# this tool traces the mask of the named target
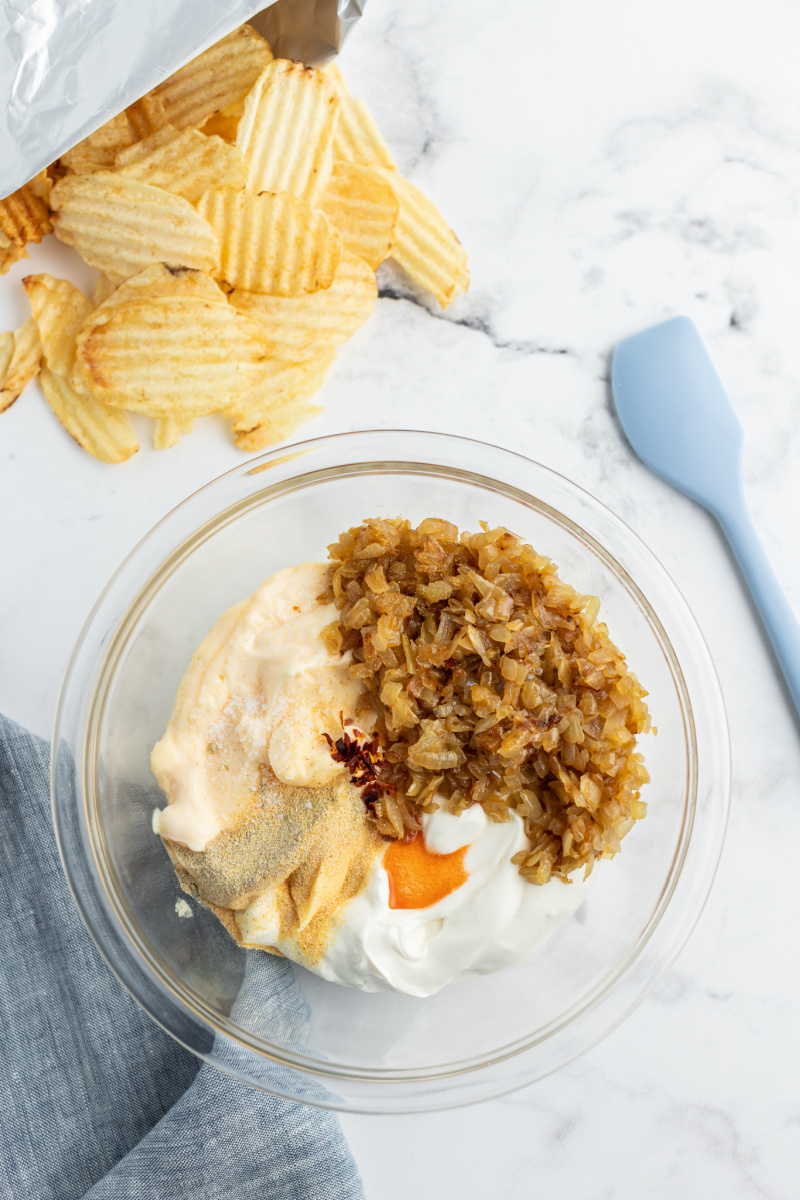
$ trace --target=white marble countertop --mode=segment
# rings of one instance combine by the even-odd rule
[[[342,61],[353,88],[368,97],[404,169],[436,198],[470,252],[474,286],[444,317],[388,292],[373,318],[341,354],[323,393],[324,415],[306,427],[309,436],[372,425],[455,431],[515,448],[578,481],[629,523],[665,564],[695,612],[719,670],[732,733],[734,786],[729,834],[715,888],[691,941],[662,985],[615,1034],[565,1071],[518,1094],[470,1109],[438,1115],[343,1119],[370,1199],[527,1197],[541,1190],[565,1200],[731,1200],[748,1197],[793,1200],[800,1192],[800,973],[791,851],[800,836],[800,733],[732,559],[710,517],[655,478],[634,458],[610,412],[608,354],[619,338],[679,312],[698,322],[746,431],[746,490],[756,524],[791,600],[800,609],[797,513],[800,506],[800,103],[796,62],[800,9],[792,0],[678,0],[656,7],[632,0],[527,3],[523,0],[373,0]],[[176,449],[158,455],[147,447],[124,467],[105,468],[73,446],[34,387],[0,420],[0,711],[48,736],[59,684],[73,643],[99,591],[122,558],[159,518],[188,493],[241,460],[220,422],[208,417]],[[27,315],[19,279],[31,269],[63,269],[80,282],[71,251],[47,245],[0,282],[0,329]]]

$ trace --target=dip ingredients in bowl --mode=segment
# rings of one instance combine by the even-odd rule
[[[308,563],[279,572],[219,620],[195,655],[179,690],[168,728],[152,754],[152,767],[170,803],[153,817],[184,887],[214,910],[238,942],[284,954],[324,977],[369,991],[385,988],[426,996],[452,981],[518,962],[579,906],[595,859],[614,857],[621,839],[646,812],[639,791],[648,778],[635,738],[650,727],[644,691],[597,619],[599,603],[560,582],[554,565],[505,529],[461,534],[447,521],[430,519],[413,529],[407,521],[375,519],[345,533],[331,549],[331,564]]]

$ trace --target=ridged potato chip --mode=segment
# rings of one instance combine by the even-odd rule
[[[248,452],[254,452],[287,437],[301,424],[322,411],[318,406],[309,404],[309,400],[319,390],[336,356],[335,350],[329,349],[315,357],[298,363],[274,359],[270,361],[268,374],[263,387],[247,406],[234,406],[226,410],[226,414],[234,419],[233,429],[235,442],[239,448]]]
[[[3,386],[14,352],[15,340],[13,331],[0,333],[0,387]]]
[[[153,439],[154,449],[159,450],[170,448],[175,445],[184,434],[191,433],[194,422],[194,418],[172,417],[156,418]]]
[[[161,296],[103,307],[92,313],[78,338],[78,362],[84,383],[100,399],[154,416],[196,416],[221,410],[264,382],[264,340],[257,325],[230,306],[203,299],[171,296]]]
[[[149,137],[119,153],[115,165],[115,174],[134,179],[168,190],[194,203],[209,189],[226,187],[243,188],[245,171],[242,155],[236,148],[218,136],[208,136],[193,128],[178,130],[168,124]]]
[[[92,303],[69,281],[43,274],[26,277],[23,282],[38,330],[41,347],[42,366],[47,365],[51,371],[65,379],[76,392],[89,395],[76,363],[77,337],[94,310]]]
[[[67,280],[59,279],[47,274],[26,276],[23,283],[39,333],[44,360],[50,369],[68,379],[72,376],[75,362],[77,336],[93,308],[92,304],[81,291]]]
[[[245,99],[243,114],[239,123],[236,143],[244,157],[246,168],[246,187],[253,192],[286,192],[314,201],[324,190],[333,166],[333,139],[339,104],[337,88],[324,73],[286,59],[276,59],[266,67]]]
[[[129,122],[135,137],[139,140],[145,139],[164,127],[167,123],[166,109],[162,97],[152,92],[147,94],[126,109]]]
[[[8,244],[24,247],[31,242],[39,243],[46,234],[52,231],[48,204],[30,185],[26,185],[0,201],[0,230]]]
[[[334,134],[334,159],[359,165],[384,167],[388,169],[396,169],[396,163],[382,135],[363,100],[352,97],[347,88],[338,65],[334,63],[325,69],[325,73],[335,85],[340,99],[339,117]]]
[[[327,187],[318,205],[342,235],[344,250],[362,259],[374,270],[389,256],[399,212],[399,201],[393,188],[377,169],[337,161]]]
[[[442,308],[446,308],[455,298],[467,289],[470,280],[466,253],[457,238],[435,206],[420,190],[396,172],[384,170],[382,174],[394,189],[399,201],[400,208],[391,251],[391,256],[415,282],[433,294]]]
[[[364,261],[350,254],[344,254],[330,288],[296,297],[272,296],[236,288],[229,296],[230,303],[258,323],[262,330],[271,353],[280,358],[295,361],[317,357],[322,347],[339,345],[347,341],[372,313],[377,299],[377,287],[374,273]]]
[[[0,413],[10,408],[30,381],[39,371],[42,353],[38,329],[35,319],[31,317],[18,329],[13,334],[13,351],[5,371],[0,388]]]
[[[53,183],[53,180],[48,172],[48,168],[45,168],[30,180],[26,186],[34,195],[48,202]]]
[[[144,182],[154,183],[152,179],[140,174],[136,174],[129,170],[124,172],[124,168],[129,168],[145,160],[145,164],[166,145],[172,142],[184,132],[168,123],[142,138],[130,146],[126,147],[117,154],[112,166],[115,173],[127,173],[131,178],[140,178]],[[159,181],[153,185],[164,187],[163,183]],[[196,131],[190,128],[190,133]]]
[[[119,281],[114,279],[103,273],[100,273],[97,279],[93,295],[94,306],[97,307],[105,301],[114,291],[119,285]]]
[[[238,449],[249,454],[253,454],[290,437],[299,427],[315,417],[321,415],[324,410],[321,406],[306,402],[293,401],[277,405],[272,415],[261,424],[243,432],[234,432],[234,441]]]
[[[244,25],[205,51],[153,90],[163,103],[168,123],[178,128],[201,125],[208,117],[240,101],[251,88],[273,56],[268,44],[251,26]]]
[[[229,143],[235,143],[239,124],[244,109],[244,99],[214,114],[205,121],[200,128],[201,133],[210,136],[219,136]]]
[[[25,248],[16,244],[8,239],[0,232],[0,275],[7,273],[10,268],[17,262],[25,258],[29,257]]]
[[[151,185],[104,171],[85,176],[70,176],[59,181],[52,190],[53,226],[59,239],[75,247],[87,263],[112,276],[127,278],[155,261],[210,271],[216,270],[219,253],[215,233],[185,198]]]
[[[117,154],[124,148],[132,144],[136,139],[126,112],[123,111],[78,143],[73,148],[61,155],[59,162],[72,170],[75,161],[96,163],[98,167],[103,166],[108,167],[112,166]]]
[[[71,160],[68,174],[73,175],[89,175],[99,171],[106,171],[112,169],[113,164],[109,164],[92,159],[85,156],[76,154]]]
[[[162,263],[156,263],[122,281],[96,308],[104,308],[134,300],[145,300],[158,297],[177,297],[201,299],[226,305],[228,300],[226,295],[215,281],[202,272],[187,268],[171,268]]]
[[[220,244],[220,262],[218,277],[230,286],[279,295],[295,295],[330,287],[342,254],[341,237],[323,214],[298,197],[286,193],[274,194],[267,192],[257,195],[250,192],[223,189],[206,192],[197,204],[197,211],[214,230]]]
[[[65,378],[45,365],[41,372],[42,389],[50,406],[64,427],[76,442],[96,458],[107,463],[118,463],[128,460],[140,447],[127,418],[120,409],[111,407],[92,396],[75,390]]]

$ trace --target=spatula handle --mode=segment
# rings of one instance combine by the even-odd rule
[[[715,514],[734,552],[763,622],[797,711],[800,717],[800,624],[771,566],[749,515],[740,487],[726,506]]]

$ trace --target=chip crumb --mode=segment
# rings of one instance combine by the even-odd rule
[[[192,918],[194,914],[192,908],[186,900],[182,898],[178,898],[175,903],[175,911],[179,917],[187,919]]]

